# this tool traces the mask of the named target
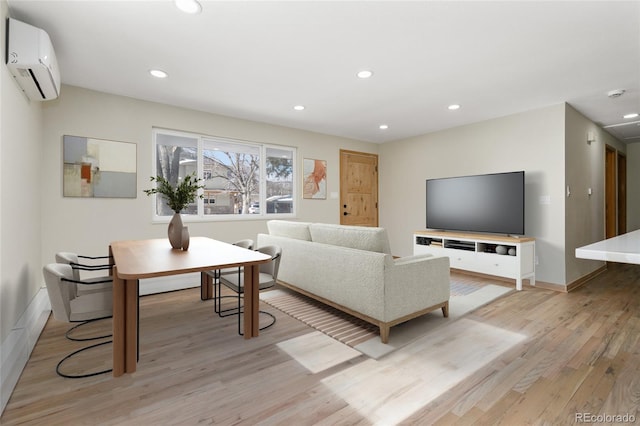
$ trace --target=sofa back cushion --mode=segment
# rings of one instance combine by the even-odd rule
[[[384,228],[374,227],[368,227],[350,226],[330,224],[313,223],[309,225],[309,229],[311,236],[311,241],[321,243],[346,247],[363,250],[390,254],[390,249],[387,232]]]
[[[311,237],[309,229],[310,223],[279,220],[271,220],[267,222],[268,231],[270,235],[278,236],[307,241],[311,241]]]

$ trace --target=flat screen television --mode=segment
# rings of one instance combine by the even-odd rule
[[[428,229],[514,235],[524,235],[524,171],[433,179],[426,180],[426,224]]]

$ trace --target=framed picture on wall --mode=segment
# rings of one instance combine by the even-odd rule
[[[303,159],[303,199],[326,199],[327,194],[326,175],[327,164],[326,160],[308,159]]]
[[[137,144],[84,137],[63,135],[63,196],[72,197],[136,198],[137,179],[136,156]]]

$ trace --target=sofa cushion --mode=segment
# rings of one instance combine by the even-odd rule
[[[311,241],[311,237],[309,229],[310,223],[279,220],[271,220],[267,222],[268,231],[270,235],[278,236],[307,241]]]
[[[309,229],[311,236],[311,241],[321,243],[363,250],[390,254],[390,248],[387,233],[384,228],[374,227],[368,227],[350,226],[330,224],[313,223],[309,225]]]

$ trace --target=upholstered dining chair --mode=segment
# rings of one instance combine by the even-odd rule
[[[113,304],[113,293],[111,287],[97,287],[108,282],[96,280],[89,281],[75,280],[73,267],[67,264],[51,263],[43,267],[43,273],[54,319],[70,323],[80,323],[67,331],[64,337],[74,341],[84,341],[108,338],[111,334],[96,337],[82,338],[71,337],[69,333],[81,325],[90,322],[111,317]],[[72,375],[63,373],[60,368],[66,360],[79,353],[89,349],[111,343],[111,339],[79,349],[64,357],[56,366],[56,373],[62,377],[71,378],[84,378],[113,371],[108,369],[81,375]],[[96,286],[96,290],[79,293],[77,289],[77,285]]]
[[[93,292],[100,291],[104,289],[112,288],[112,280],[107,272],[107,276],[102,276],[87,278],[81,277],[81,271],[100,271],[105,270],[110,272],[113,266],[113,262],[110,256],[99,256],[95,257],[80,255],[73,252],[67,252],[64,251],[55,253],[55,259],[56,263],[67,264],[71,266],[73,271],[73,279],[79,282],[81,281],[84,283],[76,285],[77,294],[82,294],[86,292]]]
[[[242,272],[242,268],[233,267],[231,268],[226,268],[217,270],[207,271],[206,274],[213,286],[214,294],[214,311],[221,317],[229,315],[229,311],[235,311],[235,308],[224,310],[221,309],[221,299],[225,297],[234,297],[232,296],[221,296],[220,276],[223,275],[238,273],[239,269]],[[247,249],[252,250],[255,242],[251,239],[243,239],[233,243],[233,245]]]
[[[282,251],[279,246],[269,245],[256,250],[271,256],[271,261],[261,264],[259,268],[259,290],[263,290],[275,286],[277,278]],[[233,268],[236,270],[232,273],[224,274],[219,276],[219,283],[234,291],[237,295],[237,307],[223,312],[231,311],[238,316],[238,334],[243,335],[241,327],[241,320],[243,309],[241,302],[241,297],[244,293],[244,274],[241,268]],[[277,321],[274,315],[265,311],[258,311],[262,314],[270,316],[272,320],[269,324],[260,327],[260,331],[270,327]]]

